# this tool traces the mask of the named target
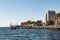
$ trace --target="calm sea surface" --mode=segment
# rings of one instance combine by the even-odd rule
[[[41,30],[33,29],[12,29],[12,30],[8,28],[0,28],[0,40],[60,40],[60,30],[51,30],[39,29]]]

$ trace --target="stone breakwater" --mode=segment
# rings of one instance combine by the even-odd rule
[[[19,28],[25,29],[23,28],[28,29],[60,29],[60,25],[53,25],[49,26],[26,26],[22,27],[22,26]]]

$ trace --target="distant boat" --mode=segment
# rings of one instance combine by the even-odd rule
[[[12,29],[16,29],[16,26],[14,24],[13,26],[11,22],[10,27]]]

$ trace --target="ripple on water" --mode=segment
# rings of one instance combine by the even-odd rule
[[[60,29],[59,31],[51,30],[47,30],[43,29],[39,30],[33,29],[19,29],[13,30],[5,28],[0,28],[0,40],[60,40]]]

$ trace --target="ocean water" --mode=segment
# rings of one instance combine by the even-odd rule
[[[41,29],[40,30],[34,29],[14,29],[4,28],[0,28],[0,40],[60,40],[60,30],[53,30]]]

